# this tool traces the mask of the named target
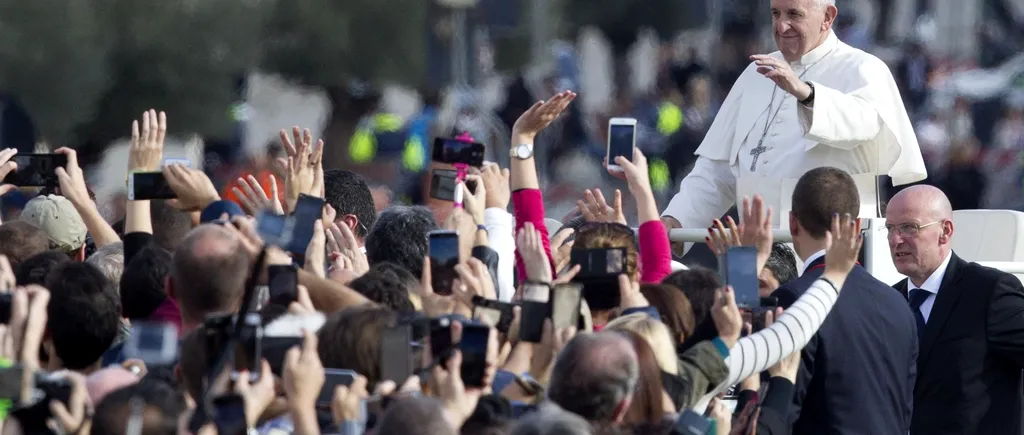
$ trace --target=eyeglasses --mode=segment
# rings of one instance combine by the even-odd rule
[[[917,235],[921,229],[944,222],[942,219],[925,224],[907,223],[897,225],[887,224],[883,227],[887,230],[889,235],[898,234],[905,237],[913,237]]]

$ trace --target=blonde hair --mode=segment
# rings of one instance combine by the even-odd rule
[[[674,375],[678,374],[678,361],[675,350],[675,345],[668,328],[665,324],[643,313],[635,313],[614,319],[605,326],[604,330],[615,331],[632,331],[645,339],[652,349],[660,369]]]

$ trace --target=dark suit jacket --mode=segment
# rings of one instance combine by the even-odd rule
[[[911,428],[911,435],[956,434],[961,435],[1020,434],[1022,399],[1020,386],[1024,361],[1024,288],[1015,276],[998,270],[966,262],[953,254],[934,302],[921,342],[917,381],[914,391],[915,406]],[[906,293],[908,284],[905,279],[896,285],[897,290]]]
[[[917,355],[916,321],[905,298],[889,286],[877,280],[860,266],[855,266],[846,280],[835,305],[818,332],[803,350],[790,416],[794,434],[820,435],[825,434],[906,434],[910,426]],[[773,293],[782,307],[788,307],[823,274],[824,258],[812,263],[802,276],[782,286]]]

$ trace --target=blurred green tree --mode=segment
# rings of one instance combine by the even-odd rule
[[[638,38],[638,32],[642,29],[650,29],[656,32],[662,40],[670,39],[687,24],[685,19],[690,2],[682,0],[565,0],[565,10],[563,15],[571,31],[576,35],[583,27],[592,26],[601,31],[609,41],[615,58],[616,82],[620,87],[626,80],[626,57],[630,48],[634,45]]]
[[[96,103],[110,83],[109,60],[113,47],[112,30],[92,2],[86,1],[42,0],[0,0],[0,91],[17,99],[30,114],[38,130],[47,141],[56,146],[72,143],[75,127],[92,119],[96,112]]]
[[[429,3],[425,0],[357,0],[335,1],[313,0],[286,0],[275,2],[268,18],[263,41],[262,69],[303,85],[323,88],[327,93],[334,108],[323,136],[326,144],[324,155],[325,166],[346,167],[348,141],[360,117],[374,110],[378,99],[352,85],[357,81],[375,86],[389,83],[398,83],[415,86],[422,84],[425,65],[426,16]]]

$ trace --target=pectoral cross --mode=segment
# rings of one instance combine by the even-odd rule
[[[760,155],[767,151],[767,148],[763,144],[764,138],[762,137],[759,141],[757,147],[756,147],[750,151],[750,155],[753,156],[753,161],[750,168],[750,171],[753,172],[756,170],[756,166]]]

